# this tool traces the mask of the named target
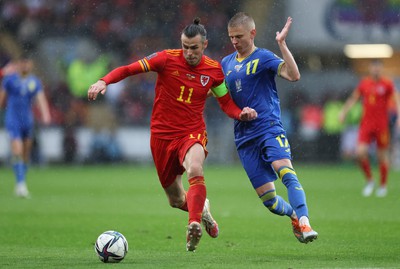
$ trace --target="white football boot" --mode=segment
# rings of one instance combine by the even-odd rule
[[[26,198],[30,198],[30,195],[27,186],[25,182],[20,182],[22,183],[17,183],[15,189],[15,194],[17,197]]]
[[[202,214],[202,223],[204,226],[207,232],[210,236],[210,237],[214,238],[218,237],[219,233],[219,228],[217,223],[212,216],[210,210],[210,203],[208,199],[206,199],[205,202]]]

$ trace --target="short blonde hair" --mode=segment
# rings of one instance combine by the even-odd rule
[[[228,28],[232,28],[240,26],[244,26],[248,28],[249,28],[249,30],[255,29],[255,23],[253,18],[248,14],[244,12],[238,12],[229,20],[228,24]]]

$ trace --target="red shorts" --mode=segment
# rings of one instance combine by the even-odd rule
[[[388,147],[390,139],[389,129],[388,125],[384,126],[383,125],[379,126],[361,125],[359,131],[358,142],[361,143],[369,144],[371,143],[375,140],[379,149],[384,149]]]
[[[204,149],[206,157],[208,153],[206,149],[207,139],[207,135],[206,131],[200,131],[202,132],[192,134],[177,138],[173,140],[166,140],[151,136],[150,143],[151,150],[154,162],[158,175],[161,184],[163,188],[167,188],[169,186],[173,183],[178,175],[182,175],[185,171],[185,169],[182,165],[187,152],[194,144],[198,143],[202,145]]]

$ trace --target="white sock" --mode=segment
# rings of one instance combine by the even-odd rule
[[[302,216],[299,220],[299,224],[300,226],[307,225],[305,226],[310,226],[309,220],[307,216]]]
[[[291,216],[289,217],[292,219],[296,219],[297,217],[296,213],[293,209],[293,212]]]

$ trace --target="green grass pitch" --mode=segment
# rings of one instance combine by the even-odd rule
[[[289,219],[273,215],[264,208],[252,188],[242,168],[238,166],[225,167],[205,166],[205,174],[212,211],[220,226],[220,235],[216,240],[204,235],[196,253],[188,253],[185,249],[185,229],[188,214],[169,207],[165,194],[160,186],[153,166],[116,165],[104,166],[86,166],[31,168],[28,177],[32,198],[28,200],[15,198],[13,194],[14,182],[12,171],[9,167],[0,166],[0,268],[202,268],[400,268],[400,191],[399,172],[390,172],[389,191],[387,198],[361,197],[363,182],[360,171],[354,166],[315,166],[303,164],[296,166],[297,173],[306,191],[312,225],[319,233],[319,239],[307,245],[299,243],[293,236]],[[129,243],[129,251],[125,259],[119,264],[104,264],[99,261],[93,249],[94,242],[100,233],[111,229],[123,232]],[[286,193],[282,184],[277,182],[277,192],[286,198]]]

